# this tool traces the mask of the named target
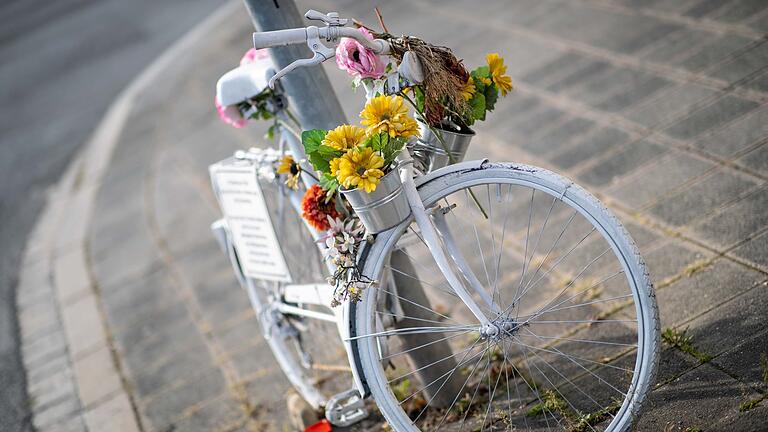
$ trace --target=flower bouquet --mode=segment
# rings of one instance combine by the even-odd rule
[[[320,175],[319,184],[326,192],[326,200],[336,196],[337,191],[342,193],[369,232],[375,233],[388,229],[405,219],[409,213],[396,168],[396,156],[405,148],[407,141],[418,133],[418,125],[410,115],[404,100],[401,96],[380,95],[370,99],[361,113],[361,126],[344,124],[332,130],[311,130],[302,132],[302,141],[308,160]]]

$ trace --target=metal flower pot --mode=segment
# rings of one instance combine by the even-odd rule
[[[362,189],[347,189],[341,188],[340,191],[348,201],[368,232],[373,234],[381,232],[396,226],[410,215],[410,206],[407,200],[399,174],[399,170],[394,169],[382,177],[375,190],[369,193]]]
[[[421,137],[415,141],[411,148],[411,152],[413,156],[419,163],[423,171],[430,172],[437,169],[463,160],[472,138],[476,133],[470,129],[460,132],[453,131],[438,127],[432,127],[442,138],[442,143],[432,130],[420,121]],[[452,157],[449,157],[449,152]]]

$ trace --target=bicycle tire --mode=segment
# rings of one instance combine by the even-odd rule
[[[552,197],[552,201],[567,206],[584,217],[611,247],[618,262],[622,265],[635,307],[637,334],[636,359],[631,382],[624,399],[605,430],[618,431],[628,430],[643,407],[657,371],[660,337],[658,311],[653,287],[646,267],[636,245],[619,221],[600,201],[583,189],[564,177],[543,169],[515,163],[485,163],[478,169],[455,169],[418,186],[418,190],[427,208],[436,204],[454,192],[484,184],[502,184],[528,187]],[[377,292],[376,288],[365,291],[360,302],[352,306],[351,323],[353,346],[361,365],[365,381],[382,414],[395,431],[413,431],[420,430],[402,407],[392,388],[383,367],[378,346],[384,336],[374,336]],[[410,219],[393,229],[378,235],[374,243],[360,256],[359,265],[366,275],[376,280],[384,271],[388,258],[411,223]],[[489,413],[494,402],[492,392],[488,407]],[[535,386],[534,393],[540,395],[541,389]],[[586,427],[595,430],[588,422]],[[525,276],[525,266],[520,280]],[[510,385],[507,381],[508,395]]]

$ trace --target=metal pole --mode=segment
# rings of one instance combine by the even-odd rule
[[[296,112],[303,129],[332,129],[347,122],[340,103],[322,66],[299,68],[282,78],[280,82],[289,98],[292,110]],[[260,31],[278,30],[303,27],[307,26],[293,0],[243,0],[246,6],[256,29]],[[293,45],[291,46],[270,49],[272,58],[278,67],[283,68],[297,59],[313,57],[307,46]]]

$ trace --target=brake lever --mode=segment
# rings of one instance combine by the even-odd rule
[[[281,78],[297,68],[302,67],[317,65],[335,56],[335,49],[325,46],[320,40],[320,35],[318,27],[314,26],[310,26],[306,28],[307,34],[307,45],[314,54],[312,58],[306,59],[301,59],[294,61],[271,77],[268,83],[269,87],[274,90],[277,81]]]

